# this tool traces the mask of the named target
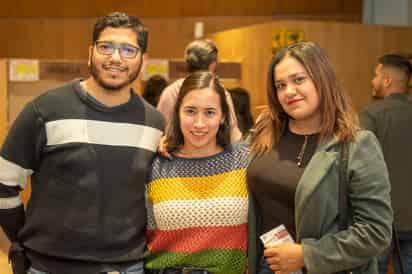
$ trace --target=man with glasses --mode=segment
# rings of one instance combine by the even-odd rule
[[[134,274],[143,273],[142,261],[145,248],[145,234],[146,216],[144,192],[146,179],[163,130],[164,122],[161,114],[138,96],[130,87],[139,74],[147,44],[147,32],[137,18],[123,13],[113,13],[97,20],[93,33],[93,42],[89,49],[89,61],[90,75],[87,79],[75,81],[47,92],[26,105],[12,127],[0,152],[0,216],[1,226],[12,243],[9,255],[15,273],[41,274],[45,273],[64,274],[120,273]],[[24,188],[27,176],[31,177],[32,195],[25,211],[17,193]]]

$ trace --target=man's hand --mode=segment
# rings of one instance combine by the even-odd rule
[[[158,149],[158,153],[164,157],[171,159],[172,157],[168,151],[167,150],[167,146],[166,137],[164,136],[162,136],[159,141]]]

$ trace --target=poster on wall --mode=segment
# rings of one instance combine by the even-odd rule
[[[272,38],[272,53],[275,53],[279,48],[297,43],[298,42],[304,41],[305,37],[305,34],[303,30],[289,29],[285,30],[280,30],[273,33]]]
[[[144,72],[143,70],[142,79],[143,81],[147,81],[151,76],[155,75],[159,75],[163,76],[166,80],[169,80],[169,61],[165,59],[152,59],[147,61],[146,66]]]
[[[39,62],[38,60],[30,59],[10,59],[9,62],[9,81],[38,81],[39,79]]]

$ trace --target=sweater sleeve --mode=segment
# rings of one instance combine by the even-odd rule
[[[39,158],[39,142],[42,135],[42,121],[36,113],[35,108],[33,103],[29,103],[19,115],[10,130],[0,152],[0,224],[10,241],[18,241],[18,231],[23,227],[25,216],[23,205],[18,193],[25,188],[27,179],[34,171]]]

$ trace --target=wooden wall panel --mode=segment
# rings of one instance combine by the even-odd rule
[[[361,15],[362,15],[363,5],[363,1],[355,0],[347,0],[343,1],[338,1],[340,2],[342,6],[341,11],[344,13],[355,13]]]
[[[125,0],[121,1],[103,0],[90,0],[86,1],[80,0],[60,0],[62,1],[46,0],[31,1],[23,0],[5,0],[0,13],[0,17],[94,17],[101,16],[116,10],[123,11],[141,16],[170,16],[175,17],[182,16],[182,0],[170,0],[166,1],[156,0]]]
[[[2,144],[5,136],[8,129],[8,115],[7,117],[8,109],[8,99],[7,84],[8,80],[7,65],[8,61],[4,59],[0,59],[0,144]]]
[[[8,88],[9,92],[8,105],[8,114],[10,126],[14,122],[18,115],[26,104],[32,100],[46,91],[63,84],[63,81],[49,80],[41,80],[43,81],[29,82],[9,82]]]
[[[284,14],[302,13],[306,14],[339,13],[353,13],[362,14],[362,1],[356,0],[347,0],[343,1],[339,0],[331,0],[327,1],[321,0],[310,0],[306,1],[296,0],[278,0],[274,1],[275,11]]]
[[[220,50],[221,58],[228,60],[239,62],[242,64],[241,85],[249,91],[251,96],[252,110],[255,118],[258,112],[256,108],[257,107],[264,104],[266,100],[265,99],[266,83],[265,79],[266,73],[265,69],[268,65],[270,61],[271,51],[271,35],[263,27],[255,27],[251,28],[246,28],[223,32],[210,36],[217,44]],[[253,43],[245,43],[245,37],[247,37],[249,41],[253,41]],[[255,41],[258,37],[259,41]]]
[[[95,19],[90,19],[68,18],[64,19],[58,18],[0,18],[0,33],[9,40],[0,47],[0,57],[11,58],[28,58],[51,59],[80,60],[88,59],[88,46],[91,41],[92,31]],[[185,46],[194,38],[194,28],[195,22],[200,21],[204,22],[205,33],[210,33],[265,22],[272,21],[273,17],[201,17],[179,18],[142,18],[143,23],[149,27],[149,53],[152,58],[182,58]]]
[[[386,27],[383,28],[381,40],[382,42],[382,50],[386,52],[399,52],[412,53],[412,47],[410,46],[412,42],[411,27]],[[402,43],[403,47],[400,47],[399,43]]]
[[[137,6],[136,1],[132,1],[123,1],[128,3],[129,4],[125,4],[117,9],[111,9],[114,10],[119,10],[126,11],[133,10],[133,14],[143,17],[178,17],[183,16],[183,10],[184,0],[158,1],[160,0],[147,0],[139,1],[139,4]],[[122,1],[119,1],[120,4]]]
[[[61,24],[56,24],[52,21],[44,19],[33,20],[23,23],[18,20],[10,19],[6,19],[0,25],[1,31],[8,35],[8,42],[4,44],[2,57],[29,57],[34,55],[38,55],[38,58],[44,58],[47,56],[58,56],[63,54],[63,46],[56,46],[56,41],[63,41],[64,34],[64,30],[61,26]]]
[[[197,0],[195,5],[192,0],[183,0],[183,16],[251,16],[267,16],[274,15],[282,12],[275,10],[275,1],[271,0],[240,1],[238,0],[227,0],[223,1],[219,0]]]
[[[266,82],[267,68],[272,55],[271,48],[271,36],[275,31],[289,29],[299,29],[304,31],[306,39],[319,43],[328,53],[340,80],[353,99],[356,109],[361,110],[371,102],[371,81],[375,64],[378,57],[384,54],[394,52],[406,52],[412,48],[412,28],[398,27],[388,27],[368,25],[324,22],[302,21],[279,21],[250,27],[236,29],[215,34],[210,36],[217,43],[222,58],[242,63],[242,86],[250,91],[253,110],[255,117],[259,112],[256,107],[266,103]],[[254,43],[244,43],[245,37]]]
[[[196,1],[186,0],[125,0],[121,1],[103,0],[63,0],[59,1],[51,0],[39,0],[35,1],[19,0],[3,0],[0,12],[0,17],[92,17],[101,16],[116,10],[124,11],[144,17],[165,17],[210,16],[256,16],[297,13],[302,14],[341,13],[351,12],[362,13],[362,1],[356,0],[330,0],[326,1],[322,0],[256,0],[252,1],[248,0],[200,0]]]
[[[310,1],[290,0],[280,0],[276,2],[276,10],[282,11],[284,13],[306,13],[310,10],[317,13],[322,13],[329,12],[334,13],[339,11],[340,6],[338,1],[330,1],[314,0]]]

